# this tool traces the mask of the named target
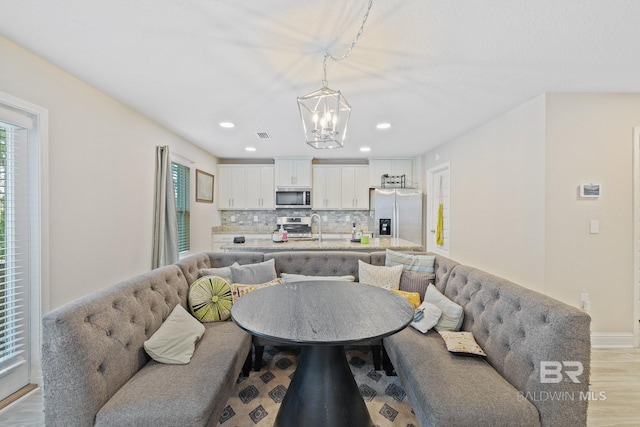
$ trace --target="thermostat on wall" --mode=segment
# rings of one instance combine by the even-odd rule
[[[580,185],[580,197],[585,198],[596,198],[600,196],[601,194],[601,186],[602,185],[598,184],[588,183],[590,184],[584,184]]]

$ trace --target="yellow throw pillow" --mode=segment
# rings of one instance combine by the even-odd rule
[[[233,302],[231,288],[229,283],[225,278],[216,276],[205,276],[195,281],[189,288],[188,301],[188,305],[191,312],[196,318],[202,322],[212,322],[228,320],[231,316],[231,309]]]
[[[414,309],[418,308],[419,307],[421,303],[420,298],[420,294],[416,292],[411,292],[403,291],[395,289],[391,289],[391,291],[405,298],[413,305]]]

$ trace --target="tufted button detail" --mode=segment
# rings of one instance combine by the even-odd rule
[[[111,335],[112,337],[112,330],[107,330],[106,332],[106,336],[110,337]]]
[[[97,372],[102,373],[104,373],[105,369],[104,363],[100,363],[97,368]]]

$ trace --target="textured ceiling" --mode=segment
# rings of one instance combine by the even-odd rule
[[[203,0],[0,0],[0,34],[137,110],[221,158],[263,158],[286,155],[343,158],[420,155],[544,92],[640,92],[640,24],[640,0],[563,0],[433,0],[375,1],[360,41],[346,61],[328,63],[328,86],[343,93],[353,108],[345,149],[315,150],[305,145],[295,98],[321,88],[323,51],[327,49],[336,57],[345,53],[360,25],[368,0],[341,2],[322,0],[207,1]],[[385,120],[393,125],[386,131],[377,130],[374,125]],[[219,121],[233,121],[237,126],[230,130],[219,127]],[[255,132],[269,132],[271,140],[259,140]],[[359,152],[361,146],[372,147],[369,154]],[[254,153],[245,152],[247,145],[258,149]]]

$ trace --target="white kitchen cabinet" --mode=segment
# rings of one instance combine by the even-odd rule
[[[218,209],[224,210],[245,209],[246,174],[245,167],[236,165],[218,165],[218,172],[219,177],[218,182],[218,201],[219,205]]]
[[[274,171],[274,167],[270,165],[266,166],[245,166],[246,178],[246,196],[245,205],[247,209],[275,209]]]
[[[369,209],[369,169],[365,166],[350,166],[341,168],[341,209]]]
[[[292,187],[311,188],[312,168],[311,158],[298,159],[288,158],[275,158],[275,179],[276,187]]]
[[[369,159],[369,186],[378,188],[381,187],[381,177],[383,174],[387,174],[395,176],[405,175],[405,179],[406,187],[415,187],[416,185],[413,179],[413,169],[414,159],[410,158],[402,158],[384,159]]]
[[[341,189],[341,166],[331,166],[319,165],[313,167],[313,181],[312,208],[317,210],[338,209],[342,208]]]

